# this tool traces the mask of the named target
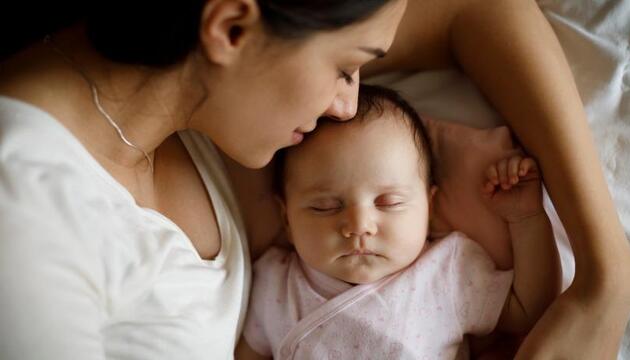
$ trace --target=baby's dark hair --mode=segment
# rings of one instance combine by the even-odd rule
[[[420,117],[413,107],[397,92],[391,89],[381,86],[374,85],[360,84],[356,115],[349,122],[357,122],[374,121],[380,119],[385,111],[399,111],[402,116],[398,117],[408,125],[413,136],[419,154],[421,175],[425,181],[428,189],[433,184],[432,169],[432,158],[430,142],[427,132]],[[284,199],[284,184],[286,173],[286,157],[291,148],[286,148],[277,152],[275,158],[273,181],[274,193],[282,199]],[[329,118],[321,118],[319,121],[321,125],[330,123],[342,126],[347,123],[333,120]],[[373,114],[377,116],[369,116]]]

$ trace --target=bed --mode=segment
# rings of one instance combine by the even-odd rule
[[[588,120],[597,144],[605,176],[616,204],[626,237],[630,237],[630,0],[539,0],[539,5],[555,31],[566,54],[587,112]],[[368,81],[389,86],[402,92],[420,113],[444,120],[463,123],[475,127],[492,127],[502,124],[500,117],[494,112],[472,83],[461,73],[451,70],[410,74],[388,74]],[[561,255],[563,270],[563,284],[565,288],[569,285],[574,273],[574,262],[566,235],[547,196],[544,202],[551,218]],[[628,326],[617,358],[630,360],[630,326]]]

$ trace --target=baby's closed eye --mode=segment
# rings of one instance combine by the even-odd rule
[[[381,207],[387,208],[391,208],[403,205],[405,203],[405,199],[401,196],[397,195],[385,194],[387,195],[382,195],[377,197],[374,202],[376,206]]]
[[[341,210],[343,206],[342,202],[336,199],[319,199],[310,203],[308,207],[311,210],[317,213],[324,213],[337,211]]]

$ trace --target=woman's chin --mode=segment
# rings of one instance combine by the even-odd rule
[[[254,155],[250,154],[237,154],[236,156],[232,156],[229,154],[227,154],[230,158],[238,163],[242,166],[251,169],[259,169],[263,168],[268,165],[271,161],[273,157],[274,153],[268,154],[258,154]]]

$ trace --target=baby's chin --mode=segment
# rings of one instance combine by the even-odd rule
[[[366,275],[368,276],[361,275],[357,276],[355,275],[344,277],[342,280],[350,284],[355,285],[368,284],[376,282],[381,279],[385,277],[390,274],[385,274],[387,275]]]

